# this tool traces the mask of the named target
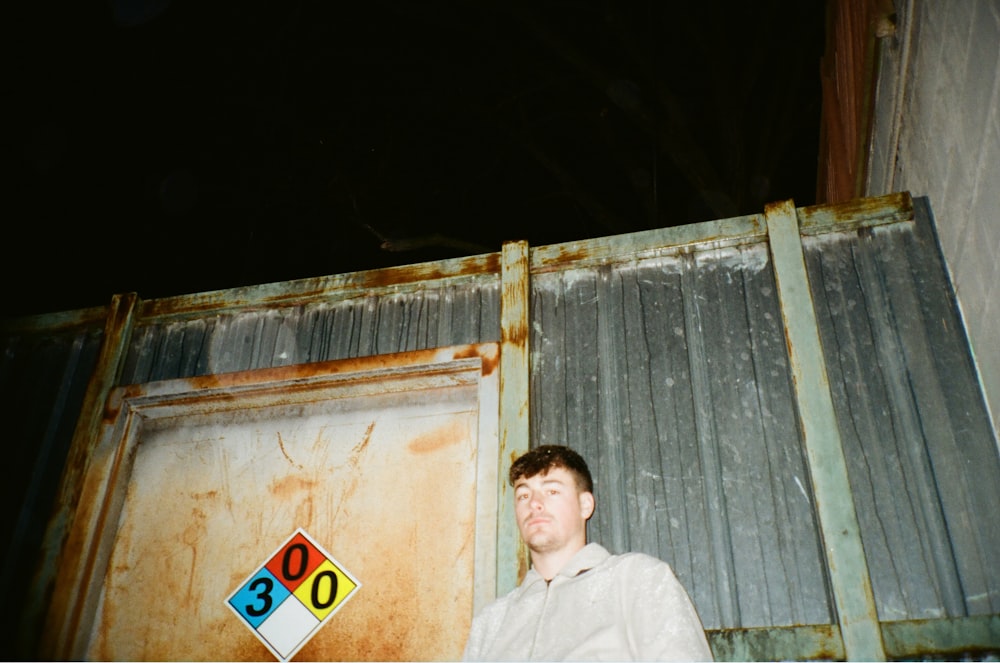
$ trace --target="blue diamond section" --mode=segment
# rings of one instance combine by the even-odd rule
[[[285,601],[290,595],[288,589],[273,576],[266,568],[263,568],[255,575],[229,599],[231,606],[255,629]]]

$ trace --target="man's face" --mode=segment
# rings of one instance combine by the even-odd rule
[[[559,550],[567,546],[582,547],[586,541],[586,521],[593,512],[594,502],[592,493],[579,491],[572,473],[564,468],[556,467],[545,473],[540,473],[528,478],[523,477],[517,480],[514,487],[515,512],[521,536],[527,546],[534,552],[545,553]]]

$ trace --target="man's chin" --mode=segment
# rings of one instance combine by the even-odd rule
[[[526,546],[532,551],[538,553],[544,553],[549,552],[558,548],[558,542],[552,537],[548,535],[537,534],[537,535],[526,538]]]

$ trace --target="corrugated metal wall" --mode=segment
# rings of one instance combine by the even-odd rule
[[[7,658],[16,658],[15,651],[25,651],[37,633],[19,628],[20,617],[27,615],[38,618],[43,597],[30,596],[31,571],[37,567],[47,523],[89,379],[94,370],[102,337],[103,321],[100,311],[85,311],[78,314],[48,316],[42,325],[35,326],[30,321],[0,333],[0,395],[0,421],[4,422],[4,463],[7,469],[2,484],[4,510],[0,518],[0,541],[4,547],[0,592],[9,599],[3,602],[2,636],[7,645]]]
[[[926,200],[917,200],[916,225],[890,225],[843,237],[822,234],[805,242],[810,278],[817,309],[836,408],[880,619],[887,621],[1000,613],[1000,522],[994,517],[1000,504],[1000,466],[990,422],[944,268],[936,256],[937,244]]]
[[[139,325],[133,335],[120,384],[137,384],[150,381],[367,356],[499,340],[499,280],[489,279],[484,282],[465,281],[461,284],[431,284],[407,293],[370,294],[341,301],[315,301],[288,307],[242,311],[238,310],[181,320],[155,320]]]
[[[707,628],[830,623],[831,611],[804,455],[800,444],[781,315],[766,243],[691,251],[623,264],[547,273],[533,279],[533,442],[569,443],[592,460],[599,506],[590,524],[590,536],[616,551],[640,550],[669,560],[691,593]]]
[[[799,314],[783,305],[763,215],[532,249],[530,260],[530,444],[565,442],[584,452],[594,468],[599,506],[590,535],[613,550],[640,549],[670,561],[696,602],[719,658],[842,658],[847,655],[838,631],[838,581],[829,564],[833,545],[821,522],[819,504],[856,514],[887,655],[901,657],[938,652],[1000,650],[1000,531],[994,514],[1000,503],[1000,460],[925,202],[904,195],[840,206],[797,210],[811,289],[852,494],[816,495],[807,449],[784,316]],[[115,366],[97,366],[125,384],[499,340],[502,314],[499,255],[493,254],[461,261],[198,295],[140,304]],[[69,428],[73,407],[44,405],[60,398],[17,399],[26,370],[41,392],[81,393],[90,375],[103,322],[89,325],[76,352],[54,360],[37,343],[19,346],[40,322],[7,324],[2,379],[7,417],[31,419],[19,436],[25,448],[43,449],[49,427]],[[55,514],[38,581],[24,604],[26,641],[36,636],[62,526]],[[51,503],[54,483],[19,490],[7,503]],[[23,468],[61,468],[66,442],[52,458],[19,457]],[[9,527],[16,551],[38,544]]]

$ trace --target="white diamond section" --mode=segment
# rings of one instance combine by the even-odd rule
[[[283,660],[287,660],[308,640],[310,635],[321,623],[294,595],[288,597],[258,629],[258,633],[267,640]]]

